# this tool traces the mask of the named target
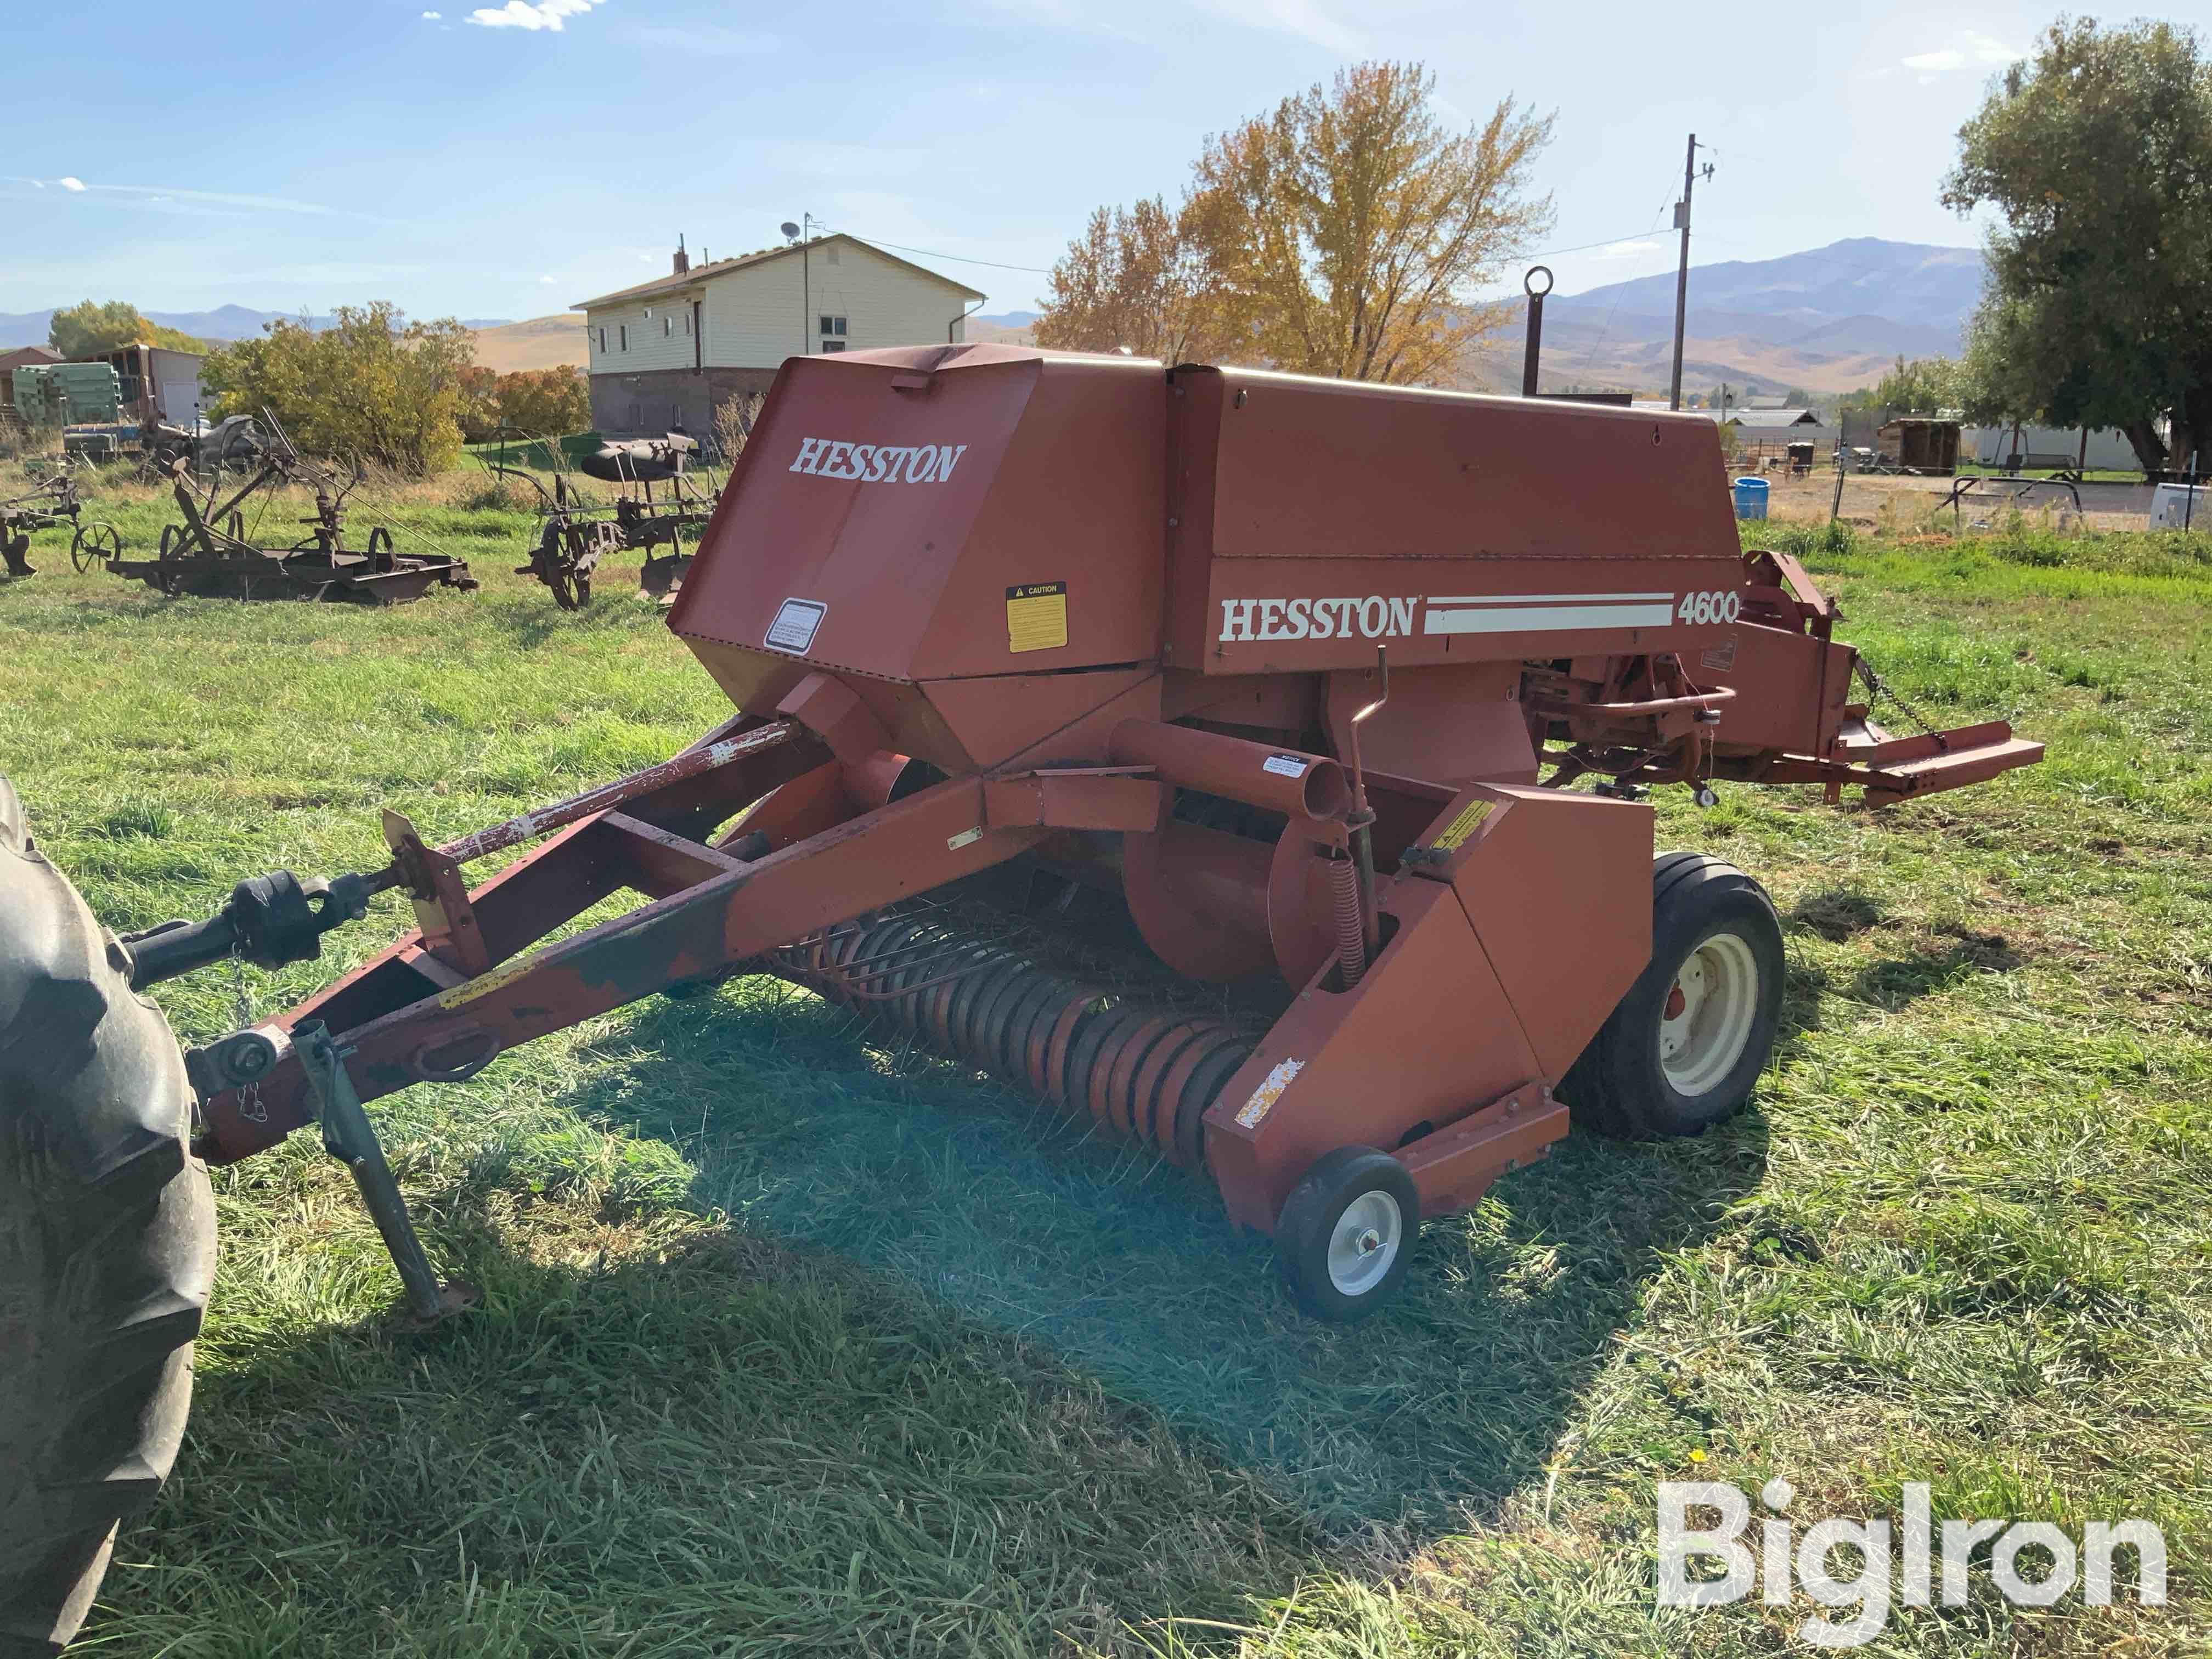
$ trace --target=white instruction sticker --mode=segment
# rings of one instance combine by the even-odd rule
[[[827,608],[823,603],[788,598],[781,605],[763,641],[769,647],[795,654],[805,654],[810,648]]]
[[[1262,763],[1263,771],[1276,775],[1290,778],[1303,777],[1309,769],[1310,763],[1297,757],[1279,754],[1268,757]]]
[[[1255,1128],[1273,1109],[1285,1090],[1304,1068],[1304,1061],[1291,1059],[1278,1063],[1237,1114],[1235,1121],[1246,1129]]]
[[[982,828],[978,826],[959,833],[948,838],[947,843],[948,850],[957,851],[981,839],[984,832]]]

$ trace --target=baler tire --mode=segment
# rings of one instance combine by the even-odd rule
[[[1778,917],[1765,889],[1747,873],[1720,860],[1692,853],[1674,853],[1655,860],[1653,940],[1650,961],[1562,1080],[1559,1091],[1577,1123],[1615,1139],[1645,1139],[1696,1136],[1741,1110],[1764,1068],[1776,1036],[1784,992],[1784,952]],[[1755,983],[1754,1003],[1741,1047],[1725,1073],[1705,1088],[1686,1094],[1670,1079],[1661,1053],[1662,1014],[1680,975],[1691,958],[1722,934],[1737,940]]]
[[[149,1504],[172,1468],[190,1404],[192,1349],[214,1272],[216,1219],[207,1171],[187,1148],[191,1096],[179,1049],[159,1012],[131,993],[125,958],[65,878],[33,848],[14,792],[0,779],[0,1656],[47,1659],[76,1633],[104,1576],[119,1522]]]
[[[1389,1153],[1357,1146],[1340,1148],[1316,1160],[1285,1201],[1273,1236],[1277,1267],[1301,1311],[1328,1322],[1346,1323],[1367,1318],[1395,1297],[1405,1279],[1419,1220],[1418,1195],[1406,1166]],[[1340,1226],[1358,1225],[1348,1215],[1356,1203],[1386,1218],[1395,1231],[1377,1246],[1392,1251],[1378,1273],[1346,1286],[1331,1271],[1331,1249]],[[1387,1205],[1367,1201],[1387,1197]]]

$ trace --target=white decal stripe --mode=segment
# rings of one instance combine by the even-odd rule
[[[1450,596],[1430,596],[1427,602],[1431,606],[1521,604],[1573,604],[1643,601],[1646,602],[1666,601],[1671,603],[1675,595],[1670,592],[1661,592]]]
[[[1439,610],[1432,601],[1425,618],[1424,632],[1428,635],[1490,634],[1573,630],[1598,628],[1667,627],[1674,621],[1672,606],[1665,603],[1562,605],[1537,607]]]

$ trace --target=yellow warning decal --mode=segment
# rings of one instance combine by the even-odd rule
[[[1494,809],[1496,803],[1486,799],[1478,799],[1470,802],[1432,842],[1432,848],[1441,851],[1456,850],[1479,828]]]
[[[442,1007],[452,1009],[490,994],[526,975],[537,965],[537,952],[501,968],[496,969],[440,993],[435,1000]]]
[[[1009,650],[1017,653],[1064,647],[1067,643],[1067,583],[1064,580],[1009,586],[1005,591]]]

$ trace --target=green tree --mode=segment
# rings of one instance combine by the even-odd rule
[[[1954,360],[1940,356],[1908,361],[1900,355],[1892,368],[1867,398],[1869,406],[1885,407],[1901,413],[1927,414],[1962,407],[1965,402],[1965,380],[1960,363]]]
[[[1942,201],[1962,213],[1992,204],[2004,221],[1988,238],[1988,278],[1966,349],[1967,411],[1978,418],[2025,418],[2059,426],[2115,426],[2125,432],[2145,469],[2184,465],[2212,429],[2212,70],[2191,31],[2154,21],[2109,30],[2081,18],[2053,25],[2031,59],[2008,68],[1960,133],[1960,162],[1945,182]]]
[[[202,386],[216,396],[218,415],[271,411],[302,449],[318,454],[379,463],[416,476],[443,470],[458,459],[465,376],[472,365],[473,336],[455,319],[404,324],[395,306],[382,301],[364,307],[337,307],[331,327],[319,332],[301,323],[274,321],[260,338],[238,343],[211,354],[202,366]]]
[[[194,352],[205,351],[207,343],[177,330],[149,321],[131,305],[125,301],[96,302],[88,299],[77,305],[56,310],[50,320],[48,345],[66,359],[81,360],[103,356],[132,344],[144,344]]]

